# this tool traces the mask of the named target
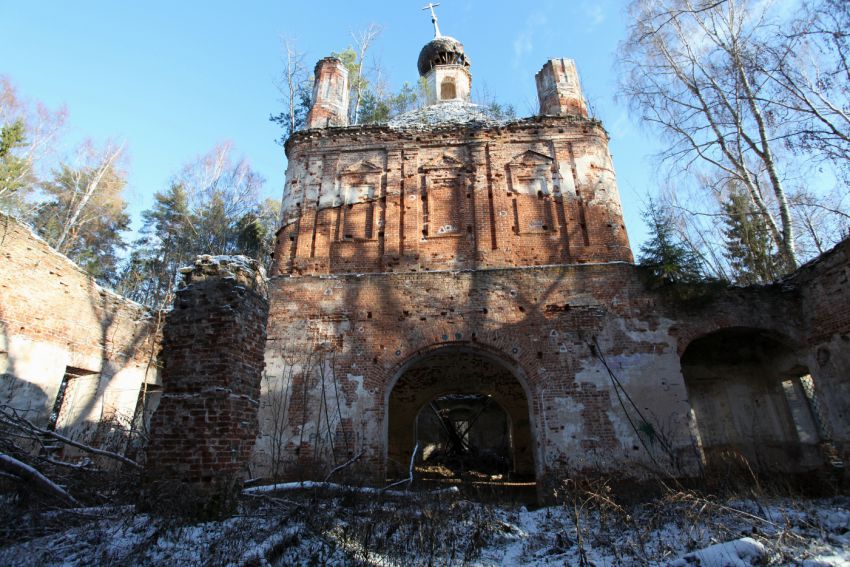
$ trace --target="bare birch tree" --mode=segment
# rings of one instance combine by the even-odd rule
[[[276,85],[281,95],[283,104],[283,112],[271,115],[269,119],[282,127],[284,132],[278,141],[281,145],[296,131],[303,127],[311,101],[312,82],[308,68],[305,63],[305,54],[298,49],[296,39],[291,37],[285,37],[281,39],[283,69]]]
[[[666,146],[660,156],[672,174],[689,173],[690,184],[706,192],[707,209],[695,210],[692,199],[679,199],[691,213],[683,217],[691,225],[692,242],[715,243],[724,204],[730,197],[723,187],[738,187],[748,199],[759,222],[763,221],[773,244],[782,256],[782,271],[791,271],[798,263],[798,243],[806,255],[838,240],[847,215],[840,200],[828,198],[823,186],[836,180],[811,171],[810,159],[827,162],[833,174],[850,174],[850,70],[848,66],[850,7],[840,0],[803,0],[803,9],[794,18],[782,13],[774,2],[747,0],[633,0],[630,9],[633,23],[627,40],[620,46],[621,92],[642,120],[662,132]],[[812,223],[812,215],[822,217],[829,211],[829,222]],[[698,215],[716,216],[714,222],[702,222]],[[725,271],[720,261],[718,273]]]
[[[770,102],[782,110],[786,119],[783,123],[783,133],[790,146],[814,156],[818,160],[831,162],[840,168],[846,181],[850,181],[850,4],[844,0],[805,0],[797,18],[792,21],[780,35],[780,40],[764,46],[769,59],[764,72],[776,97]]]
[[[86,221],[83,215],[92,199],[105,185],[104,181],[109,172],[113,171],[124,150],[124,143],[116,145],[110,143],[102,150],[97,150],[91,142],[85,142],[78,152],[78,167],[67,168],[69,178],[64,188],[68,194],[64,200],[66,207],[59,226],[59,231],[51,243],[54,248],[63,253],[69,246],[69,237],[72,233],[77,232],[81,224]]]
[[[259,191],[266,180],[251,167],[250,163],[245,157],[236,158],[232,143],[225,142],[215,146],[211,151],[186,164],[171,183],[181,186],[186,192],[189,209],[194,213],[192,225],[195,253],[227,254],[236,253],[235,245],[234,223],[257,208]]]
[[[127,205],[122,193],[126,183],[126,176],[121,167],[123,145],[107,144],[105,148],[98,148],[89,141],[80,146],[75,159],[60,163],[50,178],[40,184],[41,200],[33,217],[34,228],[54,248],[67,256],[103,284],[113,284],[118,276],[118,251],[126,246],[121,232],[128,230],[130,219],[126,212]]]
[[[364,94],[369,84],[364,75],[364,66],[368,50],[380,34],[382,30],[380,26],[374,23],[370,23],[365,30],[351,33],[354,43],[354,47],[356,51],[356,60],[352,66],[353,74],[350,78],[351,99],[350,124],[358,124],[360,108]]]
[[[741,185],[768,225],[772,238],[783,254],[788,271],[797,265],[793,223],[781,172],[777,163],[775,141],[766,113],[765,81],[758,73],[760,57],[757,40],[767,23],[765,13],[751,10],[746,0],[727,0],[709,3],[699,0],[638,0],[631,5],[633,22],[628,40],[619,48],[625,72],[622,83],[622,92],[643,120],[658,127],[667,137],[668,146],[662,157],[676,167],[687,170],[696,163],[710,166]]]
[[[32,104],[22,99],[8,78],[0,75],[0,206],[8,212],[22,214],[27,212],[23,208],[27,194],[35,188],[40,174],[40,169],[46,165],[47,158],[51,153],[58,138],[67,116],[65,107],[52,111],[39,102]]]

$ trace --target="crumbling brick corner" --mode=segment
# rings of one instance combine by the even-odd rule
[[[163,395],[159,406],[152,419],[145,475],[140,503],[142,507],[164,514],[176,514],[197,517],[219,517],[231,513],[240,483],[250,459],[259,430],[258,412],[268,313],[267,290],[263,273],[255,261],[242,257],[199,256],[193,266],[182,270],[183,280],[163,329],[162,372]]]

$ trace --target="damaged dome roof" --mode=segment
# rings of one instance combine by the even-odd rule
[[[449,36],[440,36],[427,43],[422,49],[419,55],[418,62],[418,69],[420,76],[424,76],[436,65],[462,65],[469,68],[470,63],[465,54],[464,48],[461,42]]]

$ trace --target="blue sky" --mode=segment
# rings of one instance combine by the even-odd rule
[[[0,1],[4,35],[0,48],[0,74],[7,75],[23,97],[41,100],[52,108],[66,103],[70,114],[66,142],[70,146],[83,138],[126,140],[130,155],[128,201],[137,225],[140,212],[151,205],[153,192],[166,189],[169,179],[182,165],[227,139],[267,179],[263,196],[281,198],[286,162],[282,148],[273,142],[279,133],[267,116],[282,109],[275,81],[282,68],[280,37],[295,37],[310,66],[318,59],[351,44],[351,33],[375,22],[384,29],[371,54],[384,67],[392,87],[417,80],[416,61],[420,48],[434,35],[429,14],[421,9],[425,0],[385,2],[299,1],[192,2],[136,1]],[[551,56],[576,59],[586,96],[608,130],[630,237],[635,252],[646,235],[639,214],[646,191],[655,184],[649,155],[656,143],[631,120],[625,104],[616,100],[615,49],[626,33],[625,0],[547,0],[528,2],[443,0],[437,9],[442,33],[461,39],[472,62],[473,90],[484,88],[500,102],[513,104],[522,117],[536,111],[534,75]]]

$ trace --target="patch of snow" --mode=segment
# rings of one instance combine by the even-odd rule
[[[223,266],[229,267],[233,266],[243,270],[253,272],[257,271],[259,267],[256,261],[243,255],[217,255],[212,257],[213,261]]]
[[[820,555],[810,559],[803,560],[802,567],[850,567],[850,558],[846,555]]]
[[[191,273],[196,267],[205,266],[220,266],[225,272],[235,276],[235,272],[242,271],[252,274],[258,272],[265,278],[264,269],[260,266],[256,260],[243,255],[210,255],[205,254],[197,256],[193,265],[184,266],[179,269],[179,273]]]
[[[424,129],[436,126],[447,125],[460,125],[478,127],[492,127],[504,125],[508,120],[496,118],[486,107],[463,101],[449,101],[430,105],[400,115],[388,121],[388,127],[395,129]]]
[[[246,498],[239,515],[219,522],[185,523],[136,513],[129,507],[109,507],[32,513],[14,524],[27,523],[36,529],[25,537],[7,537],[0,546],[0,565],[40,566],[49,565],[85,566],[95,564],[138,565],[265,565],[410,565],[531,566],[578,565],[701,566],[801,565],[809,567],[850,566],[850,548],[846,520],[850,515],[850,499],[768,499],[736,501],[708,500],[702,497],[654,502],[619,511],[608,508],[574,507],[567,496],[562,505],[529,510],[523,507],[477,503],[454,497],[442,499],[426,492],[398,493],[408,496],[404,501],[383,498],[380,489],[350,491],[353,487],[319,483],[288,484],[250,489],[255,498]],[[292,490],[281,495],[271,493],[285,487],[341,487],[327,494],[302,493]],[[16,534],[13,524],[3,533]]]
[[[684,557],[670,563],[670,567],[686,567],[692,565],[696,565],[700,567],[749,567],[753,565],[760,565],[766,554],[765,545],[748,537],[712,545],[700,550],[686,554]]]
[[[276,484],[256,486],[244,489],[243,494],[256,494],[270,492],[281,492],[298,490],[321,489],[334,491],[351,492],[356,492],[364,494],[381,495],[396,497],[422,494],[422,492],[416,491],[410,491],[388,490],[382,488],[359,486],[344,485],[328,482],[304,481],[300,482],[280,483]],[[444,494],[455,494],[459,492],[458,488],[453,486],[445,489],[427,491],[426,493],[431,495]]]

